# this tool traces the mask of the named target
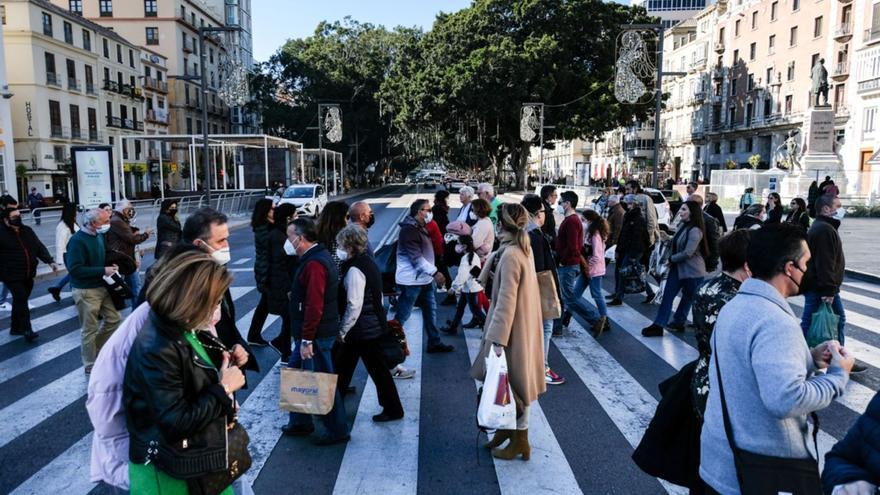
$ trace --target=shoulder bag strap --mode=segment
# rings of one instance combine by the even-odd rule
[[[720,370],[717,342],[717,334],[713,334],[713,340],[715,343],[715,347],[713,351],[715,359],[715,366],[718,379],[718,387],[722,411],[724,426],[728,441],[735,458],[737,449],[734,438],[732,427],[730,420],[723,387],[723,383]]]

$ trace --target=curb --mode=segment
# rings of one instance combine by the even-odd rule
[[[66,268],[61,268],[56,272],[52,272],[50,268],[42,272],[38,271],[33,281],[36,282],[61,276],[68,274]],[[237,223],[229,222],[229,230],[234,231],[240,229],[249,225],[249,220]],[[153,252],[155,249],[155,240],[152,243],[142,248],[143,252]]]
[[[859,280],[876,284],[880,284],[880,276],[856,270],[849,269],[845,269],[845,274],[850,277]]]

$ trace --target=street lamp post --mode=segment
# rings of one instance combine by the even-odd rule
[[[209,154],[209,132],[207,104],[207,97],[208,89],[206,63],[205,48],[205,39],[207,33],[225,32],[236,32],[242,29],[237,26],[213,27],[203,27],[198,30],[199,35],[200,79],[202,111],[202,131],[203,144],[202,158],[205,192],[209,207],[210,206],[211,196],[211,180]]]

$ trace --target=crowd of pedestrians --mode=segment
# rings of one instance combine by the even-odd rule
[[[87,408],[95,428],[91,477],[136,493],[197,493],[194,483],[215,483],[204,475],[225,467],[237,429],[235,392],[248,385],[244,370],[260,370],[251,346],[272,346],[286,367],[339,375],[332,409],[324,415],[291,414],[281,431],[290,436],[312,436],[317,446],[345,443],[351,438],[343,399],[360,360],[376,386],[380,411],[371,418],[376,422],[398,421],[406,414],[394,380],[412,378],[416,372],[386,360],[384,340],[410,319],[414,307],[421,309],[427,354],[447,354],[455,349],[440,334],[457,335],[462,327],[481,330],[479,352],[469,372],[476,380],[486,380],[486,356],[504,354],[517,415],[515,429],[496,431],[486,445],[497,459],[530,458],[529,427],[530,407],[549,386],[567,382],[550,368],[550,340],[567,334],[574,318],[585,321],[593,339],[613,328],[608,308],[622,305],[627,294],[645,293],[648,305],[660,294],[657,315],[641,335],[661,338],[667,330],[683,333],[692,319],[700,357],[678,373],[681,395],[674,414],[686,415],[691,429],[689,487],[693,493],[731,494],[783,487],[799,461],[801,487],[821,482],[807,418],[843,394],[850,374],[864,370],[845,347],[845,312],[840,295],[845,263],[839,229],[844,214],[834,184],[823,184],[811,205],[795,197],[786,215],[776,192],[761,205],[748,190],[739,201],[742,211],[730,233],[715,194],[699,195],[694,184],[670,225],[660,225],[655,205],[636,180],[628,183],[603,195],[601,208],[581,208],[584,197],[549,185],[515,203],[503,203],[489,183],[459,190],[462,208],[452,212],[447,191],[414,201],[401,221],[392,262],[396,298],[390,315],[384,299],[383,272],[367,234],[376,221],[369,203],[331,201],[316,219],[299,218],[296,207],[264,198],[256,203],[250,222],[254,238],[254,276],[260,299],[244,339],[237,326],[231,283],[228,218],[209,207],[194,212],[181,224],[174,199],[163,201],[157,221],[156,257],[140,284],[140,247],[153,232],[131,225],[137,211],[127,200],[85,211],[78,223],[75,207],[65,206],[57,226],[54,258],[22,220],[15,199],[4,197],[0,217],[0,257],[18,262],[0,264],[0,280],[12,296],[11,332],[34,341],[27,302],[38,264],[63,262],[69,274],[48,290],[56,302],[69,282],[82,330],[82,363],[90,379]],[[874,478],[854,476],[875,461],[861,454],[880,413],[876,398],[848,436],[829,453],[823,480],[826,492],[854,493]],[[819,305],[828,304],[839,318],[835,338],[809,348],[805,339]],[[642,450],[669,455],[668,446],[649,433],[672,414],[669,400],[661,401]],[[779,476],[761,480],[743,459],[775,459]],[[262,335],[268,314],[281,316],[281,332],[269,342]],[[438,326],[438,293],[456,310],[443,329]],[[799,321],[785,299],[803,294],[804,314]],[[123,323],[124,303],[113,297],[116,285],[132,305]],[[614,290],[603,294],[613,260]],[[222,493],[242,490],[233,476]],[[187,442],[199,442],[200,449],[187,449]]]

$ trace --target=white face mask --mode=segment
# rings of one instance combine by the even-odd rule
[[[348,252],[341,248],[337,248],[336,251],[336,255],[339,260],[344,262],[345,261],[349,258]]]
[[[559,204],[556,208],[556,213],[559,215],[565,215],[565,209],[563,205],[561,204]]]
[[[230,262],[231,258],[231,254],[229,246],[224,248],[216,249],[211,252],[211,256],[215,262],[222,266],[224,266]]]
[[[110,224],[108,223],[97,228],[95,232],[102,234],[106,234],[110,229]]]
[[[430,223],[433,219],[433,214],[432,212],[428,212],[426,215],[425,220],[425,224]]]
[[[284,244],[284,249],[285,253],[289,256],[295,256],[296,254],[296,250],[295,248],[289,239],[287,239]]]
[[[469,219],[473,221],[477,221],[478,219],[478,218],[474,212],[470,212],[468,216],[469,216]]]
[[[838,208],[833,216],[833,218],[837,219],[838,221],[842,221],[845,216],[846,212],[846,210],[842,207]]]

